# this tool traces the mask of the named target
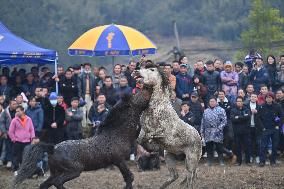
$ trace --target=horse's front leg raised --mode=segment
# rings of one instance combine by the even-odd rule
[[[134,176],[132,172],[130,171],[125,162],[126,161],[119,161],[121,162],[114,163],[119,169],[121,173],[123,176],[125,183],[126,181],[126,185],[125,189],[132,189],[133,187],[132,188],[132,183],[134,180]]]
[[[176,159],[174,154],[167,152],[165,154],[165,159],[166,165],[170,173],[170,178],[159,188],[161,189],[165,189],[167,187],[176,180],[178,179],[178,173],[176,167]]]

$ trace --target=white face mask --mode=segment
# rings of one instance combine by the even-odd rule
[[[89,73],[91,73],[91,71],[89,71],[85,70],[84,72],[88,74]]]
[[[50,100],[50,102],[52,106],[56,106],[57,102],[57,100]]]

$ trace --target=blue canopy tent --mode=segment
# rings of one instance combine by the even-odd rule
[[[57,71],[57,51],[41,48],[17,36],[10,31],[0,22],[0,65],[27,64],[25,63],[42,64],[55,64],[55,74]],[[56,89],[58,88],[57,86]]]

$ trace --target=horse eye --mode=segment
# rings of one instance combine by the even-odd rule
[[[152,69],[149,70],[154,71],[153,67]]]

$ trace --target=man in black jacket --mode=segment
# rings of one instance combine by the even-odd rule
[[[270,140],[272,141],[272,153],[270,157],[270,163],[271,165],[275,165],[276,163],[277,149],[279,141],[279,129],[282,124],[283,120],[283,113],[281,109],[280,105],[273,102],[274,98],[274,94],[272,92],[268,92],[268,93],[265,98],[266,102],[260,109],[259,113],[259,117],[260,123],[259,125],[261,130],[262,130],[261,135],[261,139],[260,160],[260,166],[264,166],[265,165],[266,157],[266,150]]]
[[[219,72],[214,70],[214,65],[213,61],[210,60],[206,62],[206,67],[207,71],[204,72],[203,77],[203,81],[205,86],[207,86],[208,92],[205,98],[206,98],[206,105],[209,101],[209,98],[212,96],[220,89],[221,85],[221,81]]]
[[[237,161],[237,165],[241,165],[242,163],[242,147],[244,147],[245,155],[245,163],[248,164],[250,163],[251,140],[250,139],[250,111],[243,103],[243,98],[239,96],[239,97],[236,98],[236,107],[233,108],[230,115],[232,123],[234,134],[236,149]]]
[[[199,133],[200,131],[201,122],[204,110],[204,109],[201,104],[199,100],[197,99],[199,99],[198,94],[195,90],[194,92],[192,92],[190,101],[189,102],[190,109],[192,113],[193,113],[195,118],[193,124],[193,125],[197,130]]]

